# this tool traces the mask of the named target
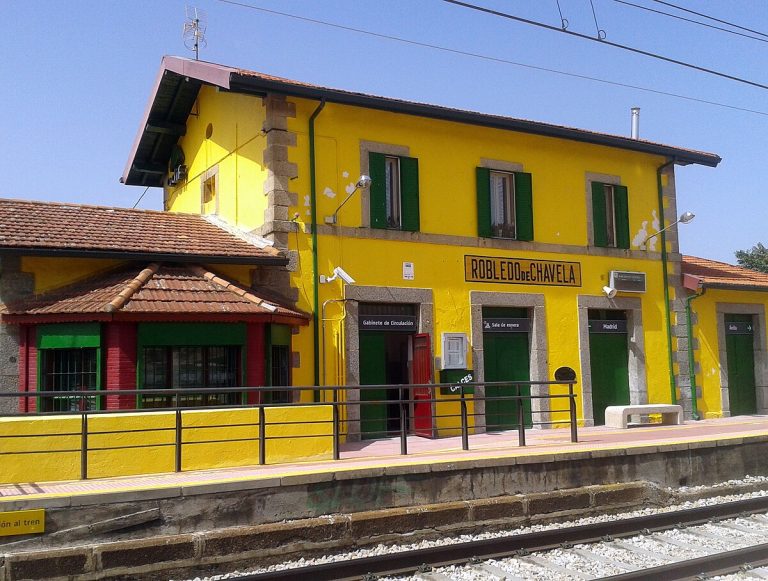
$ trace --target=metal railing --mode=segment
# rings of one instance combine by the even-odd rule
[[[547,382],[503,382],[307,387],[289,387],[298,401],[287,403],[244,403],[250,398],[261,402],[274,387],[153,389],[15,392],[0,392],[0,400],[19,401],[21,409],[30,409],[32,399],[36,408],[48,398],[70,398],[75,411],[57,412],[40,411],[0,413],[0,419],[14,417],[80,417],[78,431],[31,434],[0,433],[0,464],[7,456],[59,453],[80,453],[80,479],[89,478],[89,453],[132,449],[174,447],[174,470],[181,473],[185,447],[238,442],[258,443],[258,465],[266,464],[270,441],[313,438],[332,438],[332,458],[341,459],[343,439],[349,448],[364,446],[368,440],[400,438],[400,455],[408,454],[409,438],[420,436],[434,440],[460,435],[462,450],[470,450],[470,436],[490,432],[517,435],[517,445],[526,446],[526,430],[535,427],[569,426],[571,442],[578,442],[574,381]],[[162,427],[146,427],[112,430],[94,430],[92,419],[105,414],[152,413],[174,413],[173,425]],[[257,410],[257,421],[188,425],[184,423],[185,412],[205,410],[237,410],[241,409]],[[173,432],[172,441],[99,446],[92,442],[99,436]],[[41,449],[10,450],[6,443],[23,439],[79,436],[79,446],[59,448],[48,445]],[[192,394],[230,394],[234,391],[241,394],[242,404],[236,405],[181,406],[181,399]],[[254,437],[185,440],[185,431],[213,429],[254,428]],[[171,397],[175,405],[162,408],[141,409],[142,395]],[[314,408],[331,407],[331,420],[301,419],[300,408]],[[269,420],[268,416],[271,408],[289,408],[297,411],[297,420]],[[131,400],[131,409],[89,409],[95,400],[101,400],[101,408],[108,400],[126,405],[126,398]],[[303,427],[285,435],[269,434],[271,428],[279,427],[290,432],[291,425]],[[322,395],[321,402],[301,402],[301,393],[308,399],[318,389]],[[436,398],[436,391],[444,389],[451,394]],[[487,388],[494,388],[495,395],[486,395]],[[314,426],[307,434],[307,426]]]

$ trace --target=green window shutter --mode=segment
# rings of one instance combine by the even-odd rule
[[[514,172],[515,196],[516,237],[516,239],[523,241],[531,241],[534,239],[533,216],[532,189],[532,176],[530,173],[518,172]]]
[[[477,203],[478,225],[478,237],[492,237],[491,216],[490,191],[490,171],[488,168],[476,167],[477,189]]]
[[[616,244],[617,248],[629,249],[630,245],[629,219],[628,212],[628,192],[627,187],[616,185],[614,188],[614,202],[615,212],[616,234]]]
[[[607,232],[605,196],[604,184],[600,182],[592,182],[592,198],[594,246],[605,247],[608,245],[607,238]]]
[[[420,220],[419,215],[419,185],[418,162],[417,158],[405,157],[400,157],[401,191],[401,205],[402,213],[401,220],[402,230],[407,231],[419,231]]]
[[[369,174],[372,180],[369,192],[370,212],[370,226],[373,228],[387,228],[386,209],[386,187],[385,156],[379,153],[369,152]]]

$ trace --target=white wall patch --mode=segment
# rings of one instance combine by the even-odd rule
[[[343,171],[342,173],[342,177],[344,178],[348,178],[349,176],[349,172],[347,171]]]
[[[354,183],[349,183],[345,188],[346,193],[349,195],[350,195],[354,192],[356,188],[356,184]]]
[[[642,249],[644,241],[651,235],[659,232],[660,228],[659,220],[655,209],[652,212],[652,220],[650,224],[650,230],[648,227],[649,221],[643,221],[640,229],[632,240],[632,246]],[[654,236],[645,243],[645,249],[651,251],[656,251],[658,236]]]
[[[309,195],[305,195],[304,198],[304,206],[306,207],[310,207],[311,205],[310,201],[310,197]]]
[[[326,187],[323,192],[323,194],[327,197],[332,199],[336,197],[336,193],[329,187]]]
[[[647,220],[643,221],[640,229],[637,233],[632,240],[632,245],[635,247],[641,247],[648,236],[649,233],[647,229],[648,224]],[[653,239],[648,242],[653,243]]]

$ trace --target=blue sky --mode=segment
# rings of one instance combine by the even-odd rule
[[[766,235],[768,166],[764,161],[768,119],[768,90],[726,80],[553,31],[476,12],[437,0],[242,0],[245,4],[518,63],[513,65],[413,45],[259,11],[219,0],[189,2],[207,14],[207,47],[201,50],[201,59],[329,86],[617,134],[629,134],[631,106],[641,106],[641,138],[722,155],[724,161],[715,169],[693,166],[677,168],[678,207],[698,214],[696,220],[681,229],[681,249],[686,253],[734,263],[734,252],[768,240]],[[178,0],[46,0],[10,0],[3,3],[4,29],[0,42],[4,86],[0,94],[0,197],[132,206],[144,189],[118,184],[163,54],[193,56],[181,40],[186,3]],[[593,0],[597,20],[607,39],[768,85],[765,63],[768,43],[713,30],[659,15],[613,0]],[[763,0],[718,1],[678,0],[672,3],[768,34],[768,7]],[[561,21],[556,0],[470,0],[478,4],[558,27]],[[559,0],[571,31],[595,36],[595,22],[589,0]],[[757,111],[751,113],[530,68],[532,66],[628,84]],[[138,207],[161,208],[161,190],[150,190]],[[651,0],[631,0],[634,4],[698,19]]]

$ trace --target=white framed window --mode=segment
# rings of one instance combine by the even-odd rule
[[[442,369],[467,369],[467,348],[468,342],[466,333],[442,333]]]
[[[515,193],[514,180],[513,174],[506,172],[490,171],[490,178],[491,204],[491,225],[493,237],[516,239]]]
[[[389,156],[385,156],[385,194],[387,227],[399,229],[401,225],[402,208],[400,170],[400,161],[399,157]]]

